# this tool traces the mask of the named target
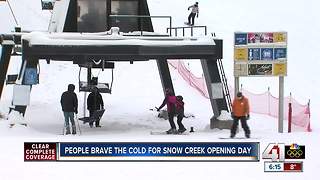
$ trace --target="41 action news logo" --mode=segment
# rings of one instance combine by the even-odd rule
[[[286,159],[305,159],[305,146],[296,144],[286,145],[283,143],[269,143],[269,144],[264,151],[262,155],[262,158],[265,159],[272,159],[272,161],[283,161]]]

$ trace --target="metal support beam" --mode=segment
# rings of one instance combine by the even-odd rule
[[[88,67],[87,70],[87,83],[90,84],[91,84],[91,79],[92,77],[91,76],[92,72],[90,67]]]
[[[10,60],[12,49],[14,46],[14,44],[4,45],[5,44],[1,45],[0,46],[0,79],[0,100],[1,98],[1,97],[5,82],[8,68]]]
[[[170,71],[168,65],[167,60],[163,59],[156,60],[157,62],[157,64],[159,72],[162,85],[164,94],[165,94],[165,89],[168,88],[172,89],[172,90],[174,94],[174,90],[171,77]]]
[[[208,66],[208,61],[206,60],[201,60],[201,63],[205,79],[206,83],[209,96],[213,112],[213,114],[215,118],[219,116],[219,110],[217,106],[217,103],[215,99],[213,99],[212,89],[211,88],[212,78],[211,78]]]
[[[201,62],[202,67],[205,79],[210,100],[213,112],[213,117],[211,118],[210,125],[210,129],[214,128],[214,122],[220,114],[222,109],[228,111],[228,107],[225,95],[223,91],[222,83],[217,62],[217,59],[202,59]]]
[[[279,133],[283,133],[284,124],[283,120],[284,122],[284,76],[279,76],[279,105],[278,109],[279,107],[278,116],[278,131]]]
[[[22,85],[24,85],[26,84],[25,79],[25,72],[26,68],[37,68],[38,62],[39,64],[39,59],[35,58],[26,59],[23,54],[22,57],[22,62],[19,75],[18,81],[20,81]],[[24,117],[26,110],[27,106],[16,105],[14,109],[16,111],[23,114]],[[32,85],[30,85],[31,90],[32,89]]]

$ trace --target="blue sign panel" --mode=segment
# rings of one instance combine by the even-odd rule
[[[37,69],[35,68],[27,68],[25,69],[24,84],[29,85],[31,85],[38,84],[38,78]]]
[[[240,34],[235,34],[235,45],[246,45],[247,43],[247,34],[245,33],[238,33]]]
[[[260,60],[261,59],[260,56],[260,48],[249,48],[248,51],[248,60]]]
[[[273,60],[273,48],[261,48],[261,60]]]
[[[286,58],[287,56],[287,49],[285,48],[275,48],[274,51],[274,59]]]

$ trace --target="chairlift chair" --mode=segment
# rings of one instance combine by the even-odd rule
[[[80,68],[79,73],[79,91],[88,92],[92,92],[92,90],[96,87],[98,88],[100,93],[107,93],[111,94],[112,90],[113,81],[114,77],[113,75],[114,63],[110,62],[105,62],[106,66],[104,65],[106,67],[101,67],[98,65],[96,65],[96,66],[90,63],[84,64],[79,64]],[[98,82],[98,75],[97,77],[93,77],[91,76],[91,72],[92,71],[88,70],[92,68],[100,68],[105,69],[103,68],[111,69],[111,80],[110,84],[108,83],[102,83]],[[87,73],[90,73],[86,76],[91,78],[87,78],[87,81],[81,81],[81,72],[82,68],[86,68],[88,69]]]

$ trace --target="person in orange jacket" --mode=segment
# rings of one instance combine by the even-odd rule
[[[250,138],[250,131],[247,121],[250,117],[250,113],[249,102],[247,98],[243,96],[244,95],[240,92],[238,92],[237,95],[232,104],[232,111],[231,115],[233,119],[233,124],[231,128],[231,133],[230,137],[233,138],[235,137],[237,128],[238,128],[239,120],[241,121],[241,125],[245,132],[245,136],[246,138]]]

